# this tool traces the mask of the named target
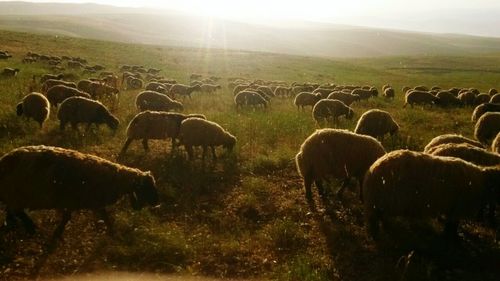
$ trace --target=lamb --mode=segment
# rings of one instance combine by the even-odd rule
[[[403,107],[404,109],[409,103],[412,108],[414,104],[422,104],[423,106],[427,104],[431,106],[431,108],[433,104],[435,104],[439,103],[439,98],[435,96],[430,93],[423,91],[414,91],[416,90],[408,92],[405,96],[405,103]]]
[[[172,110],[183,111],[183,105],[179,102],[172,99],[166,95],[153,91],[143,91],[137,95],[135,104],[137,108],[141,111],[149,110],[156,111],[170,111]]]
[[[96,156],[81,153],[77,151],[57,147],[43,146],[24,146],[13,150],[0,158],[0,200],[7,206],[6,225],[15,224],[17,217],[21,220],[28,232],[34,233],[36,226],[23,209],[37,210],[46,209],[54,209],[62,213],[62,220],[54,232],[53,238],[59,238],[62,234],[66,224],[70,219],[73,211],[84,209],[92,210],[102,218],[108,228],[109,234],[113,231],[110,219],[105,209],[109,205],[113,204],[124,196],[129,196],[133,209],[138,210],[148,205],[156,205],[158,201],[158,194],[153,176],[149,173],[117,164]],[[19,169],[19,167],[29,167],[29,169]]]
[[[474,92],[467,91],[459,95],[458,98],[464,106],[471,106],[475,105],[476,99],[476,94],[472,93]]]
[[[19,116],[23,115],[34,120],[39,123],[41,129],[44,122],[48,119],[50,112],[50,103],[46,97],[39,93],[30,93],[23,98],[22,102],[19,103],[16,108],[17,114]]]
[[[358,101],[361,99],[359,95],[354,95],[349,93],[345,93],[336,91],[331,93],[330,93],[327,98],[330,99],[334,99],[339,100],[343,102],[348,106],[350,106],[353,102]]]
[[[46,80],[42,85],[42,93],[47,93],[49,89],[55,86],[59,85],[63,85],[67,87],[74,88],[75,88],[76,90],[77,86],[75,83],[62,80],[48,79],[50,80]]]
[[[323,120],[327,120],[329,117],[333,118],[334,124],[338,124],[338,117],[344,115],[346,119],[351,119],[354,115],[354,111],[348,106],[339,100],[322,99],[316,103],[313,108],[312,114],[313,118],[320,127]]]
[[[492,152],[494,152],[498,154],[500,154],[500,132],[499,132],[493,141],[491,147]]]
[[[332,129],[321,129],[316,131],[305,140],[295,158],[297,169],[303,180],[306,198],[310,202],[312,202],[312,194],[311,187],[314,182],[319,193],[322,197],[325,193],[322,182],[332,177],[344,180],[341,189],[336,193],[340,196],[352,177],[356,178],[359,182],[361,191],[361,185],[365,173],[372,163],[386,153],[383,147],[374,137],[355,134],[346,130]],[[360,191],[359,197],[363,197]]]
[[[206,84],[202,84],[200,87],[200,90],[201,92],[211,94],[216,92],[217,90],[222,89],[221,85]]]
[[[471,119],[472,122],[476,122],[481,116],[487,112],[500,112],[500,104],[489,103],[485,103],[480,105],[475,108],[472,114]]]
[[[64,78],[64,74],[60,73],[61,74],[46,74],[42,75],[40,79],[40,83],[44,83],[46,81],[50,79],[55,80],[62,80]]]
[[[488,94],[484,93],[483,93],[476,96],[474,101],[474,105],[480,105],[489,102],[491,98]]]
[[[389,87],[384,90],[384,97],[391,99],[394,99],[395,95],[395,90],[391,87]]]
[[[461,135],[453,134],[446,134],[435,137],[431,140],[425,147],[423,152],[425,153],[432,154],[435,149],[439,146],[443,144],[468,144],[479,148],[483,148],[483,145],[479,142],[469,138],[467,138]]]
[[[90,98],[90,95],[74,88],[69,87],[62,85],[56,85],[58,86],[51,87],[47,92],[46,96],[50,103],[53,107],[57,107],[59,103],[63,102],[66,99],[70,97],[78,96],[88,98]]]
[[[354,131],[355,133],[360,134],[368,135],[378,139],[383,140],[384,135],[388,133],[392,136],[399,131],[399,126],[388,112],[377,109],[373,109],[364,113],[360,118]]]
[[[438,99],[435,103],[440,106],[444,107],[453,106],[462,106],[462,103],[460,99],[454,96],[451,92],[445,91],[439,91],[436,96]]]
[[[447,144],[443,144],[438,146],[432,151],[432,155],[441,156],[455,157],[474,164],[480,166],[493,166],[500,165],[500,155],[490,152],[485,149],[476,147],[468,144],[463,144],[449,143]]]
[[[229,151],[232,151],[237,139],[218,124],[201,118],[188,118],[182,121],[178,137],[180,141],[180,144],[184,146],[191,161],[194,157],[193,152],[193,146],[202,146],[203,150],[202,158],[205,159],[205,155],[208,147],[210,147],[212,151],[213,159],[216,159],[215,146],[219,146],[221,145]]]
[[[183,97],[189,96],[187,97],[191,98],[191,93],[196,92],[194,91],[199,91],[201,90],[201,86],[198,85],[190,86],[185,85],[181,84],[176,84],[172,86],[169,91],[169,96],[173,97],[177,94]]]
[[[474,136],[479,141],[484,144],[489,144],[491,140],[495,137],[500,130],[500,112],[487,112],[479,118],[475,126]]]
[[[256,108],[257,107],[261,105],[265,108],[267,108],[268,101],[260,94],[258,92],[250,91],[245,90],[239,93],[234,97],[234,101],[237,109],[244,106],[248,106]]]
[[[362,89],[356,89],[352,90],[351,94],[355,95],[359,95],[360,99],[368,99],[373,96],[378,96],[378,93],[377,89],[372,87],[368,90]]]
[[[490,168],[483,168],[457,158],[436,156],[405,150],[398,150],[389,153],[377,160],[366,173],[363,184],[364,208],[369,232],[374,238],[378,238],[379,221],[392,217],[433,218],[438,218],[444,214],[446,218],[445,234],[456,234],[459,220],[464,218],[475,217],[486,204],[495,204],[499,191],[497,186],[500,181],[500,167]]]
[[[151,139],[156,139],[161,140],[171,138],[172,142],[172,148],[174,148],[176,143],[175,142],[179,134],[181,123],[184,120],[188,118],[195,117],[206,119],[205,116],[198,114],[192,114],[186,115],[178,113],[151,111],[145,111],[136,115],[130,122],[127,128],[127,139],[119,155],[124,155],[129,146],[133,140],[142,139],[142,143],[145,151],[149,151],[148,140]]]
[[[4,68],[2,74],[1,72],[1,76],[6,77],[13,77],[17,75],[17,74],[20,70],[17,68]]]
[[[97,127],[101,124],[105,124],[114,131],[118,128],[119,120],[109,112],[109,111],[102,103],[83,97],[71,97],[62,102],[57,114],[57,116],[60,121],[60,128],[63,132],[67,123],[70,123],[73,129],[77,131],[79,123],[87,123],[87,130],[94,123]]]
[[[303,92],[298,94],[295,98],[294,103],[296,107],[297,105],[297,109],[302,108],[302,110],[303,110],[305,106],[309,106],[314,107],[314,106],[322,97],[321,98],[321,93],[317,93],[315,94],[307,92]]]
[[[492,96],[491,97],[491,98],[489,102],[492,103],[500,103],[500,94],[498,93]]]

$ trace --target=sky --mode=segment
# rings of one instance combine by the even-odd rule
[[[238,20],[260,22],[270,21],[299,20],[389,28],[442,33],[458,33],[500,37],[500,0],[307,0],[303,1],[291,0],[152,0],[80,0],[58,1],[33,0],[32,2],[63,2],[67,3],[76,2],[89,2],[129,7],[142,7],[168,9]]]

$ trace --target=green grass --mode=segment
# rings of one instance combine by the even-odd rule
[[[57,219],[52,212],[31,212],[41,232],[29,238],[20,230],[14,233],[0,232],[0,280],[26,279],[40,263],[39,276],[50,276],[108,269],[159,272],[177,272],[220,277],[247,277],[286,280],[498,280],[500,274],[498,264],[500,249],[493,241],[494,233],[480,224],[466,224],[462,243],[450,246],[438,235],[434,224],[416,228],[396,221],[396,235],[384,237],[386,242],[376,244],[364,232],[362,209],[355,192],[347,192],[343,203],[333,200],[320,214],[310,213],[293,159],[304,139],[317,128],[309,110],[299,112],[289,99],[274,99],[267,110],[235,110],[231,92],[225,86],[222,91],[212,96],[195,94],[183,103],[187,113],[202,113],[234,134],[238,140],[234,154],[225,154],[216,162],[187,161],[183,151],[171,153],[168,141],[151,141],[151,151],[145,155],[140,142],[133,142],[121,163],[151,171],[156,178],[162,204],[161,208],[133,213],[124,200],[111,208],[117,224],[117,237],[111,238],[105,235],[103,226],[94,224],[95,218],[87,212],[78,213],[69,224],[62,241],[54,253],[44,256],[40,251],[56,224]],[[470,116],[472,109],[403,108],[402,85],[477,87],[483,92],[492,87],[500,87],[500,55],[482,55],[463,57],[446,57],[430,56],[340,60],[212,49],[195,49],[136,45],[0,31],[1,49],[7,49],[15,56],[12,60],[0,61],[0,68],[17,67],[22,69],[17,78],[0,80],[0,154],[19,146],[38,144],[55,145],[79,150],[115,160],[125,138],[126,126],[136,113],[133,102],[138,91],[122,91],[119,105],[114,111],[122,123],[115,135],[104,126],[86,134],[70,131],[60,132],[54,113],[41,131],[36,124],[15,116],[15,106],[28,91],[32,76],[50,72],[47,66],[39,63],[26,65],[20,63],[23,54],[30,50],[42,53],[80,56],[114,70],[123,64],[140,64],[163,69],[163,75],[186,83],[191,73],[229,77],[233,76],[286,81],[373,85],[379,88],[388,82],[397,89],[396,100],[388,101],[380,97],[353,105],[356,114],[353,120],[341,120],[340,127],[352,130],[358,117],[370,107],[388,110],[400,124],[401,130],[398,141],[384,140],[386,150],[402,148],[421,150],[430,139],[439,134],[455,132],[471,137],[473,132]],[[413,252],[405,267],[398,267],[398,260]],[[86,77],[75,71],[76,79]]]

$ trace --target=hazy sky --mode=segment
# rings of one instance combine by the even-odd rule
[[[339,23],[343,24],[393,28],[435,32],[463,33],[481,35],[500,36],[500,0],[307,0],[303,1],[287,0],[98,0],[82,1],[78,0],[56,1],[34,0],[33,2],[90,2],[122,6],[160,8],[179,10],[234,19],[251,20],[255,21],[293,19]]]

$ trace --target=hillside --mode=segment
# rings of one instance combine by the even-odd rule
[[[136,10],[89,4],[40,4],[0,2],[0,29],[18,31],[22,31],[133,43],[190,47],[207,47],[324,57],[365,57],[411,55],[461,55],[496,52],[500,51],[500,38],[490,38],[470,36],[422,33],[307,22],[290,22],[278,24],[265,24],[245,23],[219,19],[194,16],[172,11],[150,11],[142,9]]]

